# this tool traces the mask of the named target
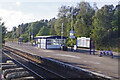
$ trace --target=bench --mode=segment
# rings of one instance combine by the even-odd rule
[[[98,57],[102,57],[104,55],[108,55],[112,56],[113,59],[114,57],[113,52],[112,51],[108,51],[102,50],[104,51],[100,51],[100,56]]]

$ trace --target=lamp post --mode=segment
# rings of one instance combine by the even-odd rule
[[[31,34],[31,40],[33,40],[33,24],[31,24],[31,32],[32,36]]]
[[[33,41],[33,29],[33,24],[31,24],[31,42],[32,40]],[[32,44],[33,46],[33,44],[34,43],[32,41]]]
[[[14,40],[15,42],[15,28],[17,27],[13,27],[12,31],[13,31],[12,37],[13,37],[12,43]]]
[[[73,38],[75,38],[74,34],[75,32],[73,30],[73,9],[74,7],[72,5],[71,16],[71,29],[70,33],[71,43],[71,52],[73,49]]]
[[[63,24],[62,22],[62,26],[61,37],[61,48],[62,46],[63,42],[62,44],[63,36]]]
[[[109,34],[110,30],[108,28],[108,46],[110,46],[109,41]]]
[[[73,31],[73,8],[72,6],[72,11],[71,22],[71,31]],[[73,38],[71,38],[71,46],[74,46],[73,45]],[[71,48],[72,48],[73,47],[71,47]]]
[[[29,30],[29,43],[30,41],[30,35],[31,35]]]

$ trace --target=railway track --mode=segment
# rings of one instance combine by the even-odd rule
[[[15,61],[20,64],[32,73],[37,76],[38,79],[35,80],[41,80],[39,79],[46,80],[50,80],[48,79],[52,80],[50,79],[54,80],[52,79],[60,80],[73,79],[71,80],[76,79],[81,79],[81,78],[86,80],[86,79],[88,80],[89,79],[93,80],[91,79],[100,80],[110,80],[110,77],[109,77],[102,75],[97,74],[92,72],[81,69],[76,68],[70,65],[62,63],[53,59],[44,58],[40,56],[34,54],[23,52],[19,50],[11,48],[12,47],[5,46],[3,51],[6,56],[8,56],[12,58],[13,60],[17,60]]]
[[[51,79],[49,80],[54,79],[61,80],[65,80],[67,79],[63,76],[48,69],[44,67],[39,65],[35,62],[31,60],[21,56],[12,52],[10,52],[5,49],[3,50],[3,54],[4,54],[11,59],[15,61],[22,66],[32,73],[33,73],[36,77],[37,75],[36,80],[48,80]]]

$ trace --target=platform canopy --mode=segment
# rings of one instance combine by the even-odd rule
[[[61,36],[52,35],[50,36],[37,36],[33,39],[61,39]],[[62,39],[66,39],[67,37],[62,36]]]

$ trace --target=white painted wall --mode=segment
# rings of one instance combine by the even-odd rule
[[[47,43],[51,43],[53,44],[48,44],[47,47],[47,49],[60,49],[61,45],[60,46],[61,42],[61,39],[57,39],[57,43],[58,41],[57,45],[55,39],[47,39],[52,41],[47,41]],[[41,48],[46,49],[46,39],[38,39],[39,45],[38,43],[38,48]],[[54,44],[54,42],[55,42],[55,43]]]
[[[40,47],[40,43],[41,39],[38,39],[39,44],[38,45],[39,49]]]
[[[46,48],[46,39],[41,39],[41,48],[47,49]]]

